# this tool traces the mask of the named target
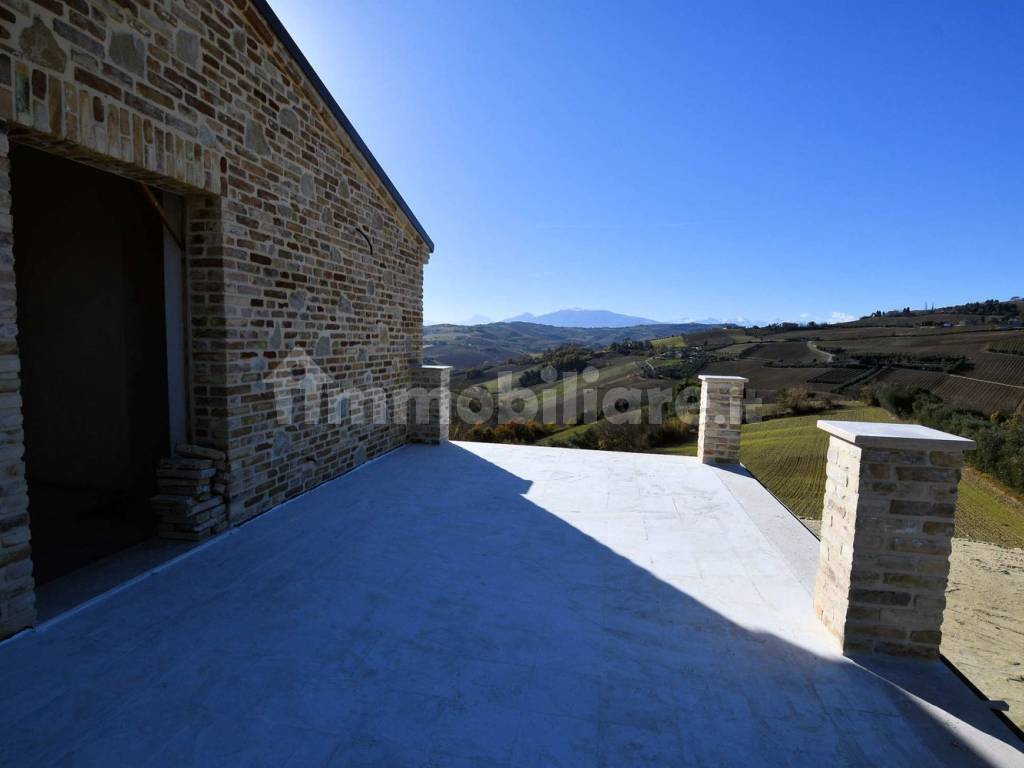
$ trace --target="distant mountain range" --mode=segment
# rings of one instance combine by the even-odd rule
[[[495,321],[484,315],[476,314],[471,317],[446,323],[440,323],[428,318],[424,325],[449,325],[470,326],[487,324],[493,322],[525,322],[563,328],[620,328],[662,324],[695,324],[715,326],[724,325],[734,325],[744,327],[758,326],[763,327],[773,323],[784,323],[787,318],[776,318],[771,321],[747,317],[719,318],[712,317],[702,318],[687,317],[676,318],[665,321],[623,314],[601,309],[567,308],[539,315],[527,312],[499,321]],[[856,318],[835,311],[831,317],[818,322],[845,322]],[[798,318],[788,318],[788,321],[806,322],[810,317],[803,315]]]
[[[710,318],[686,318],[675,322],[683,322],[696,323],[710,325],[732,325],[744,327],[761,326],[766,326],[773,322],[778,323],[783,321],[778,318],[772,321],[760,320],[742,317],[729,318],[725,319],[709,317]]]
[[[567,328],[619,328],[646,325],[659,325],[661,321],[640,317],[624,315],[607,310],[574,308],[569,308],[555,311],[540,315],[534,315],[528,312],[507,319],[503,322],[523,322]]]

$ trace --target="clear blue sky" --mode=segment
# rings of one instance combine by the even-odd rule
[[[1024,4],[1018,0],[794,2],[768,0],[638,3],[271,0],[278,14],[435,241],[436,250],[426,271],[425,314],[428,321],[460,321],[480,314],[492,319],[575,306],[601,308],[663,320],[687,318],[821,319],[907,305],[944,304],[1024,293]]]

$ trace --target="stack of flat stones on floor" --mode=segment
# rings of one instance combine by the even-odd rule
[[[166,538],[200,541],[227,528],[227,517],[225,513],[226,477],[226,457],[223,451],[190,444],[177,444],[174,457],[162,459],[157,472],[158,494],[152,497],[151,505],[158,518],[158,536]]]

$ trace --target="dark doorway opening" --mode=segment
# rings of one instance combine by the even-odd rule
[[[164,229],[160,218],[139,183],[21,145],[12,146],[14,246],[25,441],[34,570],[37,584],[43,584],[153,536],[157,527],[147,499],[155,492],[155,469],[160,458],[167,455],[170,438],[165,314]]]

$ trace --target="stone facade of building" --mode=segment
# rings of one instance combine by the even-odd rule
[[[4,0],[0,5],[0,500],[0,637],[33,623],[29,512],[23,458],[13,260],[17,257],[17,220],[12,218],[7,141],[27,144],[185,196],[190,346],[191,438],[227,454],[229,485],[228,523],[237,524],[408,440],[405,419],[357,423],[344,413],[284,425],[275,416],[275,396],[267,375],[298,349],[343,391],[369,389],[397,396],[384,407],[396,408],[422,355],[422,277],[432,244],[262,0]]]
[[[409,440],[415,442],[436,444],[449,440],[451,401],[450,384],[451,366],[421,366],[413,372],[408,413],[409,419]]]
[[[17,355],[15,322],[16,318],[10,183],[8,150],[9,144],[6,130],[0,125],[0,637],[33,622],[35,617],[27,491],[23,460],[23,438],[19,378],[20,362]]]

